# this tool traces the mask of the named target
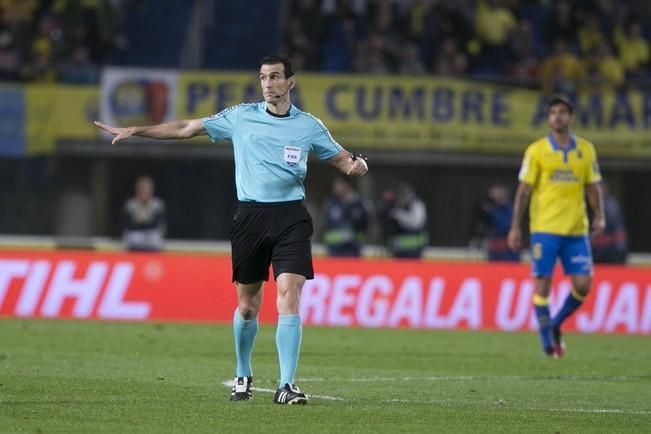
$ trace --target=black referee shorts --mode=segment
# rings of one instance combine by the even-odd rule
[[[301,201],[272,203],[240,202],[234,217],[231,232],[232,260],[232,280],[245,284],[269,280],[269,264],[273,264],[274,278],[283,273],[293,273],[302,275],[309,279],[314,277],[311,252],[311,238],[313,231],[312,219]]]

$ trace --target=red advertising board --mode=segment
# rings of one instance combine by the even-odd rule
[[[46,252],[2,251],[0,255],[0,315],[11,317],[227,322],[231,320],[236,301],[228,257],[208,255],[71,252]],[[315,259],[315,280],[308,281],[303,289],[301,315],[305,325],[356,327],[398,327],[444,329],[487,329],[511,331],[533,329],[536,325],[531,306],[533,285],[528,266],[522,264],[463,263],[385,260]],[[597,266],[592,292],[579,312],[572,317],[567,328],[583,332],[651,334],[651,268]],[[275,285],[271,281],[266,286],[261,322],[275,323]],[[569,280],[560,275],[555,276],[552,295],[552,313],[559,307],[571,287]]]

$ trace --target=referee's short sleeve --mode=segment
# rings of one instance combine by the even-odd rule
[[[334,157],[342,151],[343,147],[337,143],[323,123],[317,118],[313,118],[315,122],[312,137],[312,148],[319,159],[324,160]]]
[[[227,139],[232,139],[233,132],[235,127],[238,113],[238,106],[234,106],[225,109],[218,113],[202,119],[203,124],[212,142],[215,142]]]

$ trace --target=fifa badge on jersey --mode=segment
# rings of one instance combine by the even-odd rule
[[[284,149],[284,161],[288,166],[293,167],[297,165],[300,161],[301,153],[301,149],[298,147],[290,146],[286,145]]]

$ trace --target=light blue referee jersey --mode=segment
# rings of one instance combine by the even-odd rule
[[[267,111],[265,102],[236,105],[214,115],[203,119],[203,124],[213,142],[227,139],[232,141],[234,150],[236,186],[238,201],[275,202],[302,200],[306,197],[303,182],[307,172],[308,153],[314,152],[319,159],[330,159],[343,150],[319,119],[291,105],[288,115],[282,116],[274,115]]]

